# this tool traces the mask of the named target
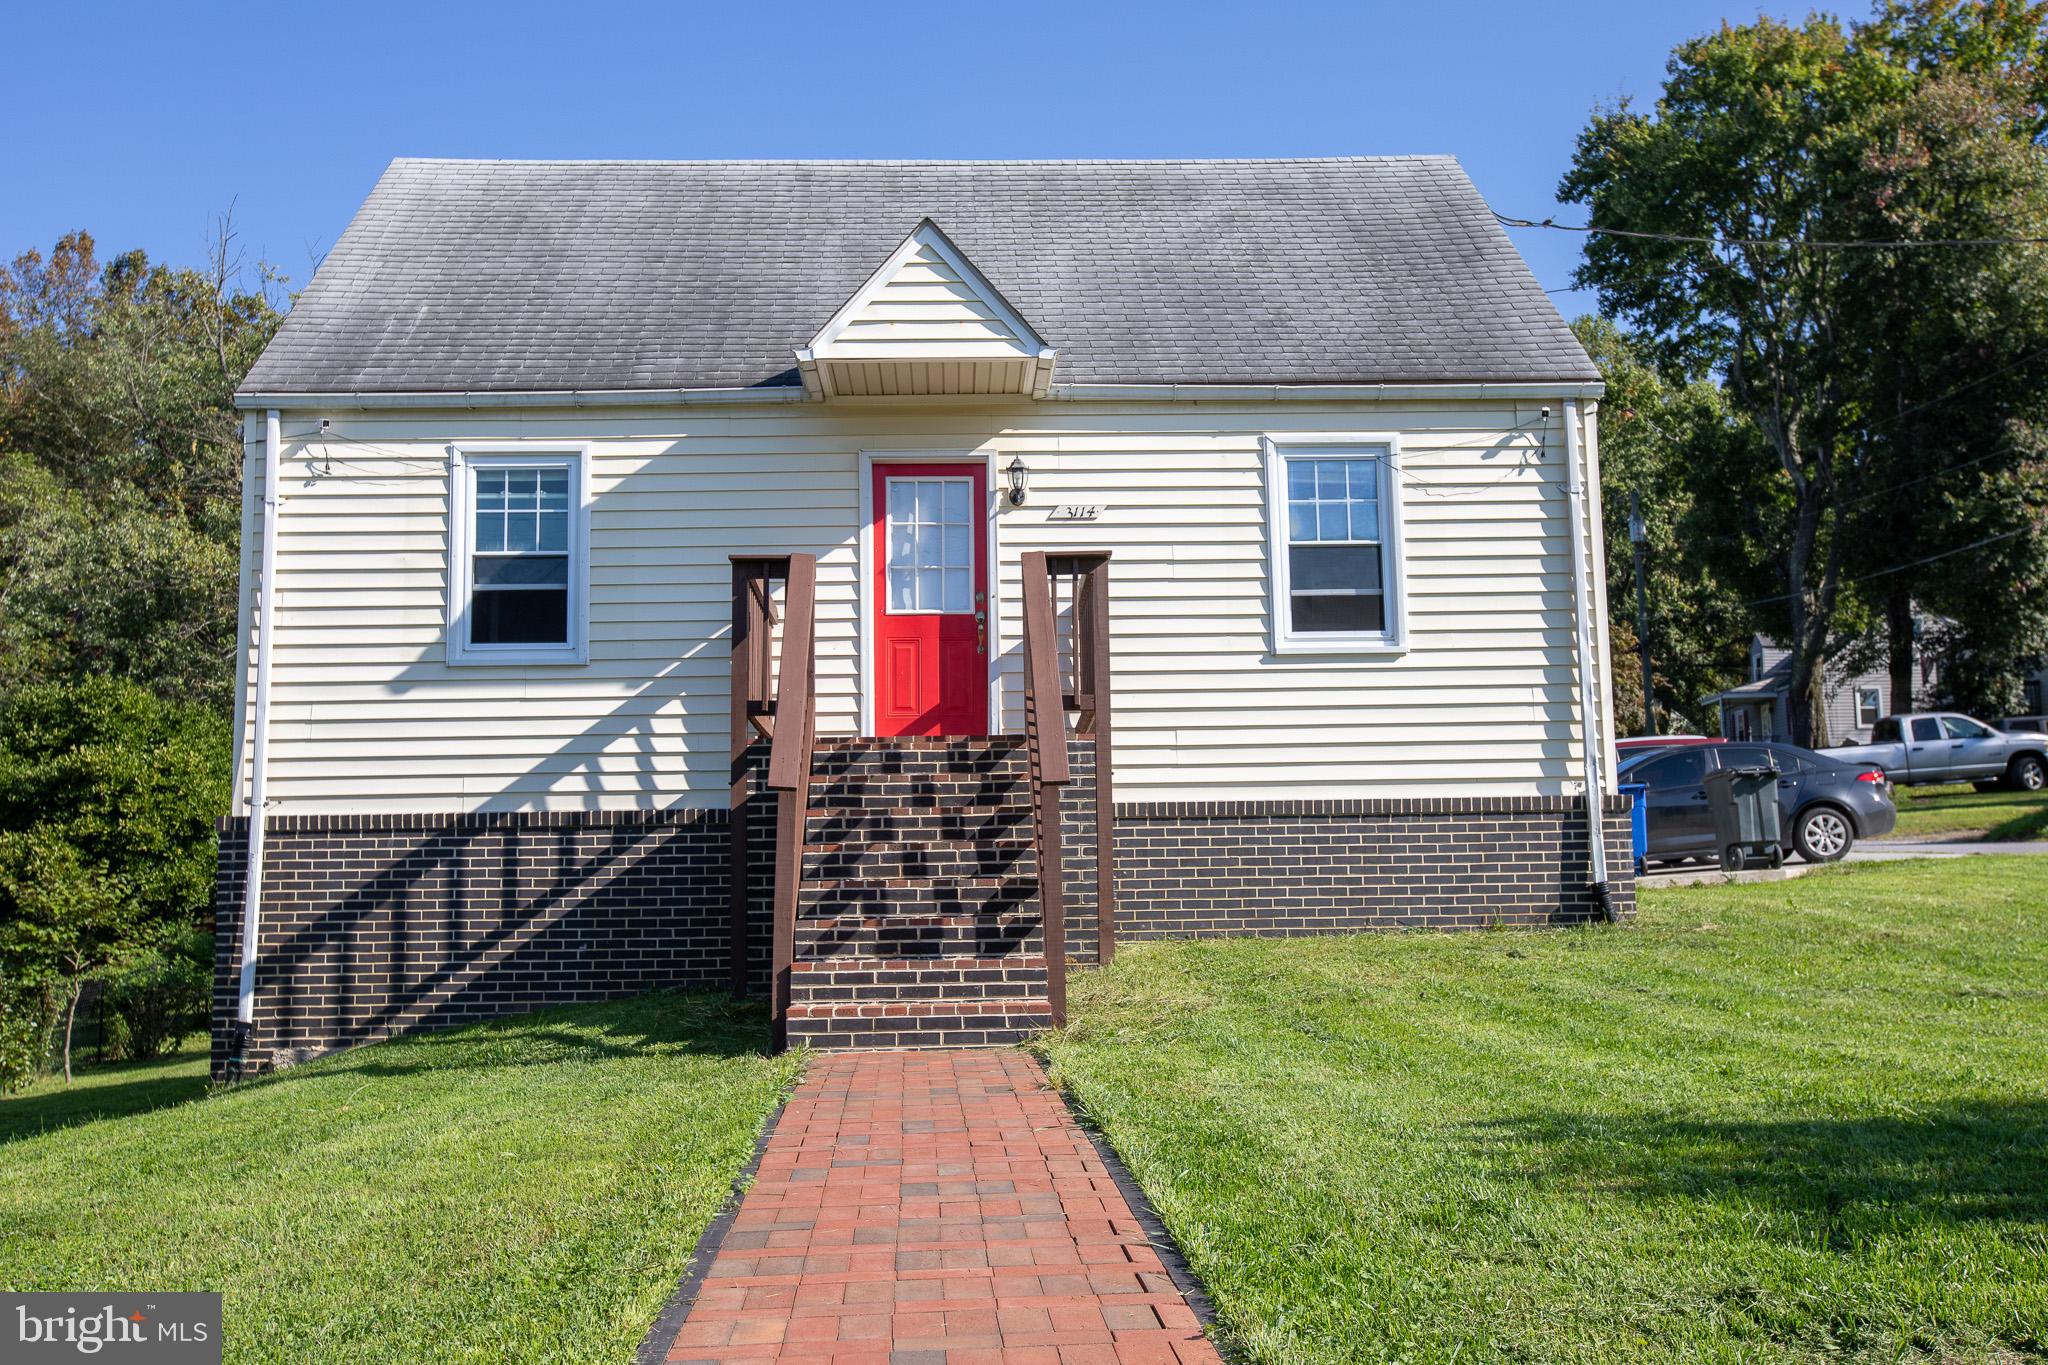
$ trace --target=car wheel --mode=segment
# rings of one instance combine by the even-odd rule
[[[2008,770],[2008,781],[2012,789],[2030,792],[2039,792],[2048,787],[2048,766],[2044,766],[2041,757],[2029,754],[2022,754],[2013,760]]]
[[[1794,841],[1800,856],[1810,864],[1839,861],[1849,850],[1854,840],[1853,827],[1848,817],[1836,807],[1822,805],[1809,808],[1799,816],[1795,824]]]

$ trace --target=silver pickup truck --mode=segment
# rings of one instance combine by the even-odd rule
[[[1983,790],[1998,787],[2037,792],[2048,786],[2048,735],[2003,732],[1956,713],[1912,713],[1887,717],[1875,723],[1871,743],[1826,750],[1827,756],[1854,763],[1869,763],[1882,769],[1894,784],[1909,785],[1970,781]]]

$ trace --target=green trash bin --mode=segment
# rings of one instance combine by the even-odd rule
[[[1722,867],[1731,872],[1758,865],[1782,866],[1784,859],[1778,791],[1778,771],[1771,767],[1718,768],[1705,776],[1705,787]]]

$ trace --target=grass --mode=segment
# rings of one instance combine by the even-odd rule
[[[333,1057],[228,1091],[206,1095],[203,1057],[91,1070],[69,1090],[50,1082],[0,1103],[0,1283],[11,1289],[223,1289],[229,1361],[627,1361],[675,1285],[696,1238],[721,1206],[766,1117],[797,1076],[798,1057],[769,1058],[764,1014],[711,997],[658,995],[395,1041]]]
[[[1790,882],[1650,892],[1633,928],[1164,943],[1126,947],[1111,968],[1074,978],[1071,1027],[1044,1044],[1056,1077],[1121,1152],[1210,1290],[1240,1354],[1255,1362],[2021,1361],[2048,1357],[2048,887],[2048,860],[1991,857],[1833,868]]]
[[[1995,791],[1979,793],[1969,784],[1946,784],[1930,786],[1894,788],[1899,814],[1893,837],[1915,837],[1971,835],[1987,841],[2048,839],[2048,792]]]

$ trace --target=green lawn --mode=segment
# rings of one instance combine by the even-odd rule
[[[674,1286],[692,1247],[746,1162],[761,1125],[798,1074],[798,1057],[768,1058],[765,1014],[712,997],[661,995],[406,1039],[354,1051],[208,1097],[201,1056],[89,1071],[68,1091],[53,1082],[0,1102],[0,1279],[10,1289],[224,1289],[228,1359],[236,1361],[627,1361]]]
[[[1893,837],[1914,837],[1970,835],[1989,840],[2030,840],[2048,838],[2048,792],[2034,793],[1998,790],[1979,794],[1970,784],[1947,784],[1934,786],[1894,788],[1900,816]]]
[[[1124,948],[1112,968],[1073,979],[1073,1025],[1045,1046],[1058,1078],[1119,1149],[1210,1289],[1245,1358],[1261,1362],[2018,1361],[2048,1357],[2048,859],[1979,859],[1835,868],[1785,883],[1676,889],[1649,894],[1634,928],[1155,944]]]

